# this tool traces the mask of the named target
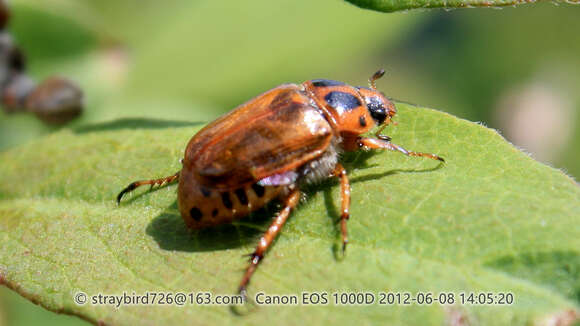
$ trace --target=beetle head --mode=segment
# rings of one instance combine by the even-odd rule
[[[384,93],[377,90],[375,82],[385,74],[384,69],[379,69],[369,80],[369,84],[370,88],[362,87],[358,87],[360,93],[363,98],[368,109],[372,117],[378,125],[389,124],[392,118],[397,112],[393,103],[386,97]]]

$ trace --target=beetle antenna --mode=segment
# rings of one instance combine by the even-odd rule
[[[374,73],[369,80],[369,84],[371,88],[371,89],[376,91],[376,80],[380,79],[385,73],[385,71],[382,67],[381,69]]]

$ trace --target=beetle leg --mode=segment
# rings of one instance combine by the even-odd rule
[[[344,168],[339,162],[333,171],[333,176],[340,178],[341,188],[341,230],[343,246],[342,245],[343,254],[345,251],[348,243],[347,230],[347,222],[349,218],[350,214],[349,212],[350,208],[350,196],[351,190],[346,170]]]
[[[296,207],[299,202],[300,196],[300,192],[298,189],[294,189],[284,201],[284,207],[267,230],[260,239],[258,245],[255,250],[250,256],[250,264],[245,273],[239,286],[239,293],[246,301],[246,289],[253,274],[264,257],[264,255],[284,225],[292,210]]]
[[[359,147],[365,147],[371,149],[386,149],[400,152],[408,156],[426,157],[444,162],[446,161],[443,158],[431,153],[425,153],[409,151],[398,145],[391,143],[386,139],[364,138],[359,138],[357,141]]]
[[[119,204],[123,196],[127,193],[132,191],[140,186],[150,184],[152,189],[154,185],[162,185],[174,182],[179,178],[180,171],[173,175],[166,177],[157,179],[145,180],[136,181],[130,184],[120,192],[117,196],[117,204]]]

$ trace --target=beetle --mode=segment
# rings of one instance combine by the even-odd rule
[[[245,299],[246,290],[251,278],[273,241],[280,232],[291,212],[298,205],[301,196],[300,187],[330,177],[339,178],[341,191],[341,208],[340,225],[343,253],[348,243],[347,224],[349,217],[351,189],[346,171],[339,161],[340,152],[364,149],[383,149],[397,151],[406,155],[426,157],[444,162],[443,158],[433,154],[409,151],[391,142],[391,138],[380,133],[397,112],[394,104],[376,88],[376,80],[385,75],[383,68],[370,77],[369,87],[354,87],[338,81],[323,79],[310,80],[300,84],[283,84],[252,99],[204,127],[188,143],[182,163],[182,169],[175,174],[164,178],[132,182],[116,196],[118,204],[126,193],[142,185],[163,185],[178,180],[178,206],[183,219],[189,228],[200,229],[226,223],[245,216],[276,199],[281,200],[283,207],[260,239],[256,248],[250,256],[249,264],[239,285],[238,291]],[[375,137],[368,138],[361,135],[378,126]]]

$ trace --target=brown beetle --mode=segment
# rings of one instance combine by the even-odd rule
[[[350,86],[338,81],[319,79],[304,82],[300,85],[284,84],[262,94],[209,124],[195,135],[187,145],[181,171],[166,178],[133,182],[116,197],[119,203],[124,194],[142,185],[162,185],[179,179],[178,204],[181,214],[188,227],[198,229],[226,223],[245,216],[275,199],[280,199],[284,206],[264,235],[259,239],[258,246],[251,255],[250,263],[239,286],[239,293],[245,296],[250,279],[264,255],[300,199],[300,186],[333,176],[340,179],[341,191],[341,232],[344,251],[348,242],[347,235],[347,221],[349,217],[350,187],[346,171],[339,162],[339,154],[343,151],[352,151],[360,149],[385,149],[397,151],[409,156],[421,156],[443,161],[438,155],[412,152],[390,142],[390,138],[379,133],[389,124],[396,111],[394,104],[376,89],[375,83],[385,72],[381,69],[369,79],[370,88]],[[376,126],[380,126],[375,138],[360,137]]]

